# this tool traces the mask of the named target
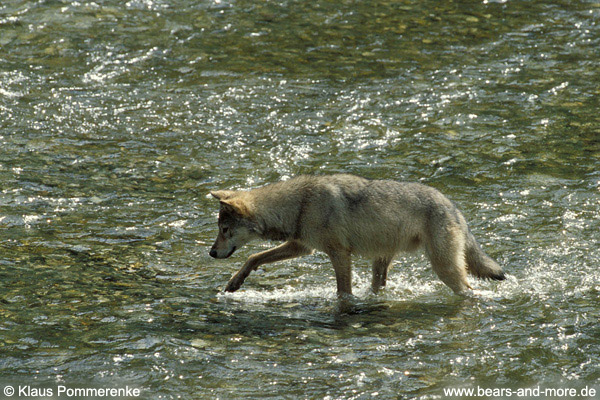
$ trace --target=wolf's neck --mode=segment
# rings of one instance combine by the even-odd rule
[[[294,191],[264,190],[257,190],[253,197],[255,215],[263,237],[268,240],[275,240],[277,241],[293,239],[299,237],[299,230],[304,204],[302,193]]]

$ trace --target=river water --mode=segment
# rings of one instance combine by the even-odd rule
[[[34,398],[18,392],[20,387],[57,390],[58,384],[70,388],[138,388],[146,399],[445,399],[449,388],[500,389],[600,389],[600,247],[600,5],[597,1],[434,0],[371,1],[123,0],[2,0],[0,12],[0,390],[17,389],[16,398]],[[332,267],[323,253],[260,268],[234,295],[220,291],[247,256],[272,244],[255,242],[226,260],[212,260],[207,252],[216,234],[217,203],[206,194],[215,189],[256,187],[303,173],[347,172],[373,178],[419,181],[436,187],[457,203],[484,249],[507,269],[506,282],[470,281],[481,292],[478,300],[455,297],[434,275],[422,254],[401,255],[394,264],[387,289],[377,296],[370,294],[370,261],[354,259],[354,312],[339,310]]]

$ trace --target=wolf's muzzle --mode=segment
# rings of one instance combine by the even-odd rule
[[[219,257],[217,250],[213,248],[209,251],[209,255],[214,258],[227,258],[231,256],[237,249],[237,246],[234,246],[228,254],[224,256]]]

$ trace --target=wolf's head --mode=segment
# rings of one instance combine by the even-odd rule
[[[237,249],[254,239],[259,237],[256,229],[257,225],[250,208],[250,204],[246,198],[245,192],[240,192],[224,190],[212,191],[211,195],[220,201],[220,208],[218,222],[219,232],[215,242],[210,250],[209,255],[215,258],[227,258],[233,254]]]

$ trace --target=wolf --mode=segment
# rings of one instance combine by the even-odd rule
[[[376,293],[385,286],[392,261],[400,252],[424,249],[437,276],[458,295],[468,295],[472,289],[467,280],[467,273],[483,279],[504,280],[505,275],[502,268],[482,250],[469,229],[463,215],[451,201],[436,189],[423,184],[388,180],[371,180],[348,174],[330,175],[303,175],[250,190],[217,190],[209,193],[220,202],[217,238],[208,255],[218,259],[228,258],[239,248],[254,239],[285,241],[281,245],[250,256],[240,269],[227,283],[224,291],[231,292],[238,290],[251,272],[262,265],[310,254],[315,250],[323,252],[330,258],[335,273],[338,296],[352,295],[351,255],[355,254],[372,260],[372,291]]]

